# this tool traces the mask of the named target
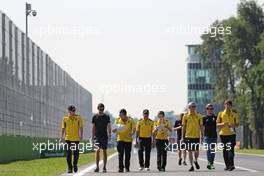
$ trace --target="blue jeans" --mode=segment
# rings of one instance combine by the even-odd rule
[[[215,155],[217,142],[217,138],[212,138],[207,136],[206,135],[204,139],[207,146],[208,146],[207,149],[208,147],[207,154],[207,159],[210,164],[213,164],[214,162]]]

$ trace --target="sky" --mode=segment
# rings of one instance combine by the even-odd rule
[[[130,115],[137,117],[141,116],[142,110],[146,108],[150,110],[151,116],[155,116],[159,110],[181,112],[187,104],[187,66],[186,62],[187,54],[186,44],[201,44],[200,33],[196,29],[203,29],[210,26],[217,19],[222,20],[236,14],[238,0],[56,0],[31,0],[32,8],[37,11],[37,17],[29,17],[29,36],[39,46],[60,66],[93,95],[93,110],[95,111],[98,103],[103,102],[108,110],[116,116],[121,108],[125,108]],[[25,1],[17,0],[0,0],[0,10],[7,14],[20,29],[25,30]]]

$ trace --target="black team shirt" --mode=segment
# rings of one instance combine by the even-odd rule
[[[217,117],[213,114],[210,116],[207,115],[203,117],[203,126],[205,127],[204,132],[204,136],[206,136],[212,138],[217,138],[217,130],[216,126],[217,128],[216,121]]]
[[[92,121],[92,122],[95,126],[95,138],[98,139],[108,139],[108,135],[107,130],[108,123],[110,123],[110,119],[109,115],[106,114],[100,115],[97,114],[93,116]]]

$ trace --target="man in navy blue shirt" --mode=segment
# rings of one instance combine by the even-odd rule
[[[214,108],[212,104],[207,104],[206,106],[207,116],[206,114],[203,118],[204,134],[205,138],[204,138],[206,146],[207,152],[207,157],[208,163],[207,168],[211,170],[211,169],[215,169],[214,164],[215,153],[215,149],[217,144],[217,133],[216,128],[217,130],[216,120],[217,118],[213,113]]]

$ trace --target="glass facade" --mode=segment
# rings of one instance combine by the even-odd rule
[[[9,135],[19,135],[35,137],[41,137],[58,138],[60,133],[61,119],[67,113],[66,108],[71,104],[75,105],[79,114],[84,118],[85,127],[84,132],[84,137],[88,138],[90,130],[89,125],[90,119],[92,115],[92,96],[90,92],[85,89],[76,82],[63,70],[38,46],[31,40],[26,38],[25,34],[14,25],[14,24],[4,13],[0,12],[0,135],[6,134]]]
[[[188,49],[187,67],[188,83],[188,102],[195,102],[197,105],[198,111],[202,113],[205,109],[205,105],[209,103],[212,103],[214,89],[213,88],[213,84],[214,76],[211,71],[212,67],[204,67],[202,63],[198,52],[197,51],[197,47],[199,47],[199,45],[187,45]],[[217,105],[215,105],[215,109],[220,110],[221,106]]]

